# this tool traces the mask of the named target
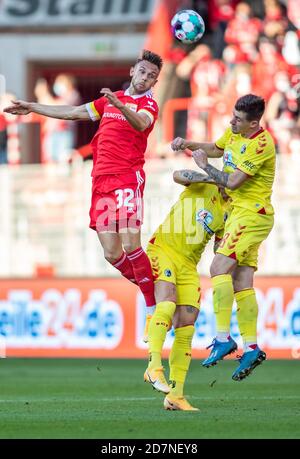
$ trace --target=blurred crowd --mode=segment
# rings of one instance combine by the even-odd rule
[[[42,147],[43,156],[46,162],[69,162],[76,143],[76,126],[74,122],[50,118],[43,117],[41,131],[42,129]],[[55,79],[52,90],[50,90],[47,81],[43,79],[39,79],[35,86],[34,93],[38,103],[48,105],[80,105],[80,95],[76,88],[75,80],[72,75],[64,74],[59,74]]]
[[[68,121],[48,118],[35,114],[31,114],[27,116],[14,116],[3,112],[4,107],[10,105],[11,101],[16,99],[15,94],[5,93],[0,98],[0,164],[10,163],[14,164],[20,162],[20,134],[18,126],[23,123],[37,123],[39,126],[40,140],[40,158],[42,163],[69,163],[75,151],[76,141],[76,123]],[[76,82],[72,75],[66,74],[59,74],[51,87],[45,79],[38,79],[34,88],[34,95],[37,103],[49,105],[80,105],[81,101],[80,95],[76,87]]]
[[[174,134],[187,137],[192,140],[209,141],[218,138],[228,125],[235,100],[246,93],[252,92],[266,98],[266,108],[263,123],[271,132],[275,139],[278,153],[300,156],[300,0],[178,0],[177,10],[188,8],[198,11],[206,22],[206,32],[198,45],[183,45],[174,39],[159,82],[158,101],[163,115],[165,102],[171,99],[184,98],[188,100],[187,111],[182,114],[179,108],[174,120]],[[20,138],[17,125],[21,123],[38,123],[41,137],[41,162],[70,162],[76,151],[76,123],[33,115],[18,118],[3,113],[1,109],[16,97],[12,94],[4,94],[0,99],[0,163],[17,163],[20,159]],[[51,85],[44,79],[37,80],[34,90],[35,100],[42,104],[78,105],[82,102],[73,76],[68,74],[59,74]],[[161,117],[157,127],[157,139],[150,146],[150,156],[164,156],[168,139],[164,138],[164,122]],[[91,152],[89,146],[84,146],[79,150],[83,157],[89,157]]]
[[[206,21],[206,32],[200,43],[190,51],[188,47],[183,47],[175,41],[170,53],[171,70],[175,81],[168,86],[171,93],[165,95],[166,99],[187,96],[192,96],[188,108],[186,137],[201,141],[216,139],[228,125],[235,100],[246,93],[252,92],[261,96],[266,100],[266,110],[263,123],[272,133],[276,141],[278,152],[285,154],[300,154],[300,0],[255,0],[250,2],[233,0],[180,1],[180,8],[192,8],[199,12]]]

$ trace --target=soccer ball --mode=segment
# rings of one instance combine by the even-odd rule
[[[203,18],[196,12],[192,10],[181,10],[175,14],[171,22],[172,30],[175,38],[185,44],[191,44],[197,42],[203,35],[205,31],[205,24]]]

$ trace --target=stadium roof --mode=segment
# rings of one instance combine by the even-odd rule
[[[87,27],[104,26],[142,24],[148,23],[152,16],[155,0],[66,0],[26,0],[26,2],[16,2],[12,0],[3,0],[0,4],[0,29],[2,29],[14,31],[15,28],[54,28],[81,26]]]

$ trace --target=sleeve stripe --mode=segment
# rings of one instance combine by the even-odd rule
[[[98,112],[95,106],[94,102],[91,102],[86,104],[86,108],[89,114],[90,118],[94,121],[96,121],[100,119],[101,117]]]
[[[224,148],[219,147],[215,142],[216,149],[217,148],[222,151],[224,151]]]
[[[151,113],[145,109],[142,109],[137,112],[139,113],[144,113],[150,118],[151,124],[154,122],[154,116],[151,114],[153,113]]]

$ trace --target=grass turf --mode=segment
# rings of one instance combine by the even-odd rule
[[[241,382],[231,381],[231,375],[236,366],[235,361],[225,361],[210,369],[202,368],[199,361],[192,362],[186,386],[186,393],[191,403],[200,408],[200,412],[167,412],[162,408],[163,395],[153,390],[150,385],[142,383],[145,361],[140,360],[22,359],[0,359],[0,438],[13,439],[20,438],[40,438],[151,439],[253,438],[300,438],[300,363],[296,361],[267,361],[257,368],[251,376]]]

